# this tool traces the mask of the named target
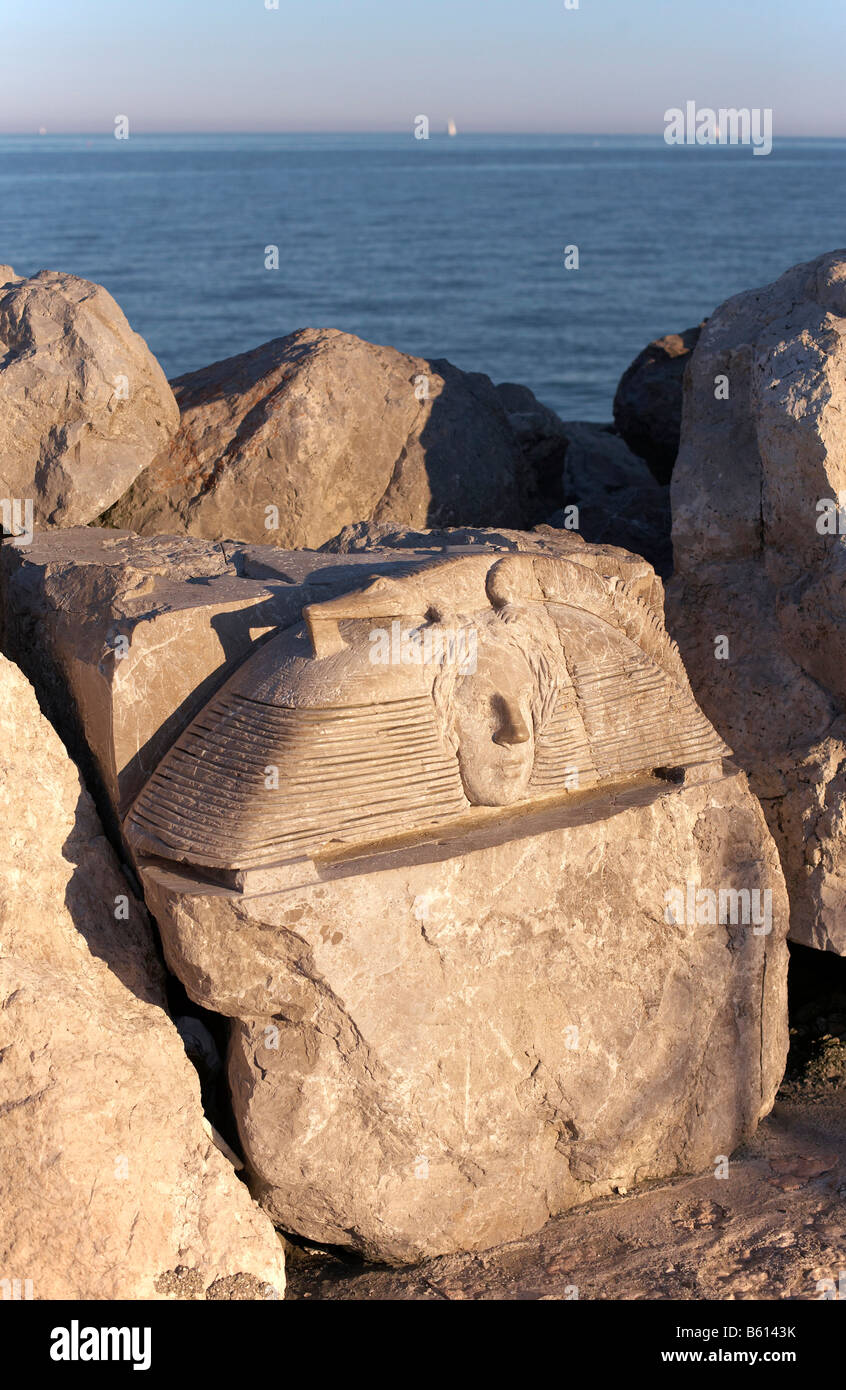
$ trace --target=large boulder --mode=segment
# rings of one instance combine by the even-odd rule
[[[846,1090],[834,1096],[830,1085],[826,1104],[806,1094],[786,1099],[784,1090],[753,1141],[727,1164],[716,1164],[700,1175],[652,1183],[638,1191],[615,1194],[550,1221],[536,1234],[478,1255],[472,1252],[431,1259],[412,1268],[392,1269],[339,1261],[331,1251],[290,1261],[289,1299],[372,1301],[601,1301],[606,1305],[632,1301],[691,1306],[696,1301],[746,1301],[791,1302],[794,1315],[797,1301],[835,1300],[842,1277],[846,1222],[843,1188],[846,1181]],[[628,1344],[622,1343],[620,1363],[631,1355]]]
[[[500,383],[496,389],[522,451],[526,464],[529,509],[532,516],[544,517],[561,505],[561,484],[565,458],[569,441],[568,429],[556,412],[538,400],[529,387],[514,383]]]
[[[66,273],[44,270],[29,278],[19,277],[8,266],[0,267],[0,497],[32,502],[36,524],[68,526],[89,523],[117,499],[168,442],[178,427],[179,411],[164,374],[142,338],[132,330],[116,302],[103,287]]]
[[[846,254],[837,251],[793,268],[773,284],[729,299],[707,320],[687,372],[681,446],[672,483],[675,578],[668,591],[668,617],[702,707],[732,745],[761,801],[780,851],[790,894],[792,939],[846,954],[846,683],[841,653],[846,634],[846,553],[843,548],[844,513],[837,507],[846,491]]]
[[[391,1262],[494,1244],[538,1228],[551,1213],[650,1178],[708,1167],[750,1135],[772,1103],[786,1055],[786,898],[775,848],[743,774],[720,762],[721,744],[694,706],[677,653],[662,628],[660,583],[642,559],[565,533],[411,532],[353,527],[318,555],[241,547],[237,561],[244,575],[286,573],[309,621],[289,624],[243,660],[171,747],[125,819],[126,834],[171,967],[196,1002],[233,1020],[229,1070],[233,1104],[255,1194],[282,1228]],[[446,679],[431,711],[427,668],[368,662],[369,637],[394,621],[410,591],[419,620],[451,622],[493,593],[499,608],[481,615],[478,664],[464,684]],[[563,645],[576,682],[578,719],[556,683]],[[762,917],[710,911],[720,897],[765,905]],[[563,600],[547,630],[534,574]],[[504,705],[510,713],[502,740],[476,736]],[[458,723],[443,746],[436,731],[451,708]],[[288,671],[294,683],[279,706],[273,693]],[[595,730],[591,753],[578,733],[579,719]],[[550,643],[533,651],[535,623]]]
[[[684,373],[701,331],[701,325],[676,333],[671,333],[650,343],[633,361],[622,376],[614,398],[614,421],[616,429],[633,451],[648,463],[658,481],[665,485],[670,479],[679,447],[682,413]]]
[[[319,1242],[352,1246],[372,1258],[397,1264],[448,1251],[485,1248],[539,1229],[551,1214],[657,1177],[705,1170],[749,1137],[773,1102],[786,1057],[786,898],[776,852],[743,774],[639,797],[631,792],[581,806],[579,816],[530,821],[516,838],[468,832],[466,838],[319,864],[236,891],[151,863],[141,869],[148,902],[161,925],[168,961],[195,1000],[234,1019],[229,1067],[233,1103],[256,1194],[279,1225]],[[668,894],[685,893],[687,883],[707,892],[756,890],[772,903],[773,931],[665,916]]]
[[[0,821],[5,854],[0,869],[0,1107],[0,1269],[21,1296],[39,1299],[147,1299],[187,1290],[196,1298],[247,1289],[253,1297],[280,1297],[284,1289],[283,1253],[277,1237],[224,1156],[201,1110],[199,1084],[179,1036],[165,1011],[164,980],[149,924],[103,835],[93,805],[57,736],[40,712],[33,691],[18,669],[0,657]]]
[[[523,455],[489,378],[460,371],[444,360],[425,361],[335,330],[306,329],[173,381],[181,412],[180,433],[105,518],[109,524],[146,534],[177,532],[214,539],[229,537],[285,547],[317,548],[349,523],[376,520],[411,526],[522,524]]]

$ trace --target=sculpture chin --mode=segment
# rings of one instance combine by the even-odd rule
[[[482,766],[477,759],[463,758],[459,750],[459,769],[465,794],[471,804],[483,806],[507,806],[524,800],[529,794],[529,786],[533,765],[533,752],[516,756],[511,755]]]

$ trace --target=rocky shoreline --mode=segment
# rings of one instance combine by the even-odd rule
[[[771,286],[734,297],[700,325],[645,348],[620,381],[612,423],[564,422],[526,389],[329,330],[303,330],[170,383],[109,294],[61,271],[26,278],[0,266],[0,816],[9,846],[0,872],[0,1269],[31,1284],[36,1298],[820,1298],[846,1231],[841,1214],[846,1086],[838,1030],[810,1010],[795,1065],[771,1115],[787,1057],[787,938],[827,962],[834,995],[844,988],[845,690],[837,634],[845,618],[841,501],[846,251],[796,267]],[[439,762],[433,832],[388,796],[378,839],[326,832],[313,850],[268,869],[152,852],[131,824],[156,784],[175,826],[201,785],[173,749],[197,750],[233,677],[291,633],[294,672],[318,614],[335,672],[315,707],[336,705],[353,622],[408,616],[452,631],[471,620],[502,670],[530,670],[524,712],[566,646],[568,725],[533,706],[536,762],[572,761],[576,709],[589,737],[573,782],[540,781],[533,800],[471,794],[459,704],[447,724],[461,778]],[[237,776],[270,775],[270,696],[226,717],[250,732]],[[321,740],[310,764],[301,731],[273,724],[320,808],[325,747],[340,739],[322,713]],[[419,747],[421,704],[405,672],[384,675]],[[338,796],[372,755],[363,723],[344,747]],[[200,748],[209,805],[226,802],[220,753]],[[724,916],[721,897],[767,904],[767,917]],[[370,788],[409,776],[372,762]],[[399,1271],[361,1271],[355,1254]]]

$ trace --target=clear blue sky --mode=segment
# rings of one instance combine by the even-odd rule
[[[279,0],[279,10],[266,10],[264,0],[0,0],[0,44],[4,57],[0,99],[0,132],[33,132],[43,125],[51,133],[112,131],[115,114],[128,114],[134,132],[227,130],[302,131],[404,130],[422,113],[439,129],[453,115],[462,131],[662,132],[664,109],[692,100],[706,106],[773,107],[775,135],[846,135],[843,63],[846,50],[846,0],[579,0],[579,10],[568,10],[563,0]]]

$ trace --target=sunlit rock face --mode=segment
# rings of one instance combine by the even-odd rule
[[[687,370],[681,444],[672,484],[673,536],[676,575],[668,589],[668,625],[678,641],[698,700],[748,773],[779,848],[791,901],[791,937],[805,945],[846,953],[846,716],[846,685],[842,655],[846,614],[846,512],[846,251],[835,251],[792,269],[772,284],[734,297],[719,307],[706,323]]]
[[[105,287],[63,272],[43,270],[30,277],[16,276],[10,267],[0,267],[0,498],[28,500],[32,506],[31,521],[38,526],[73,526],[90,522],[117,500],[176,433],[179,422],[179,407],[158,363]]]
[[[710,1165],[750,1133],[772,1103],[786,1055],[786,899],[778,861],[760,810],[692,696],[678,652],[664,630],[652,571],[624,552],[572,545],[567,554],[472,552],[436,557],[303,606],[302,619],[270,638],[236,669],[165,754],[123,823],[172,967],[196,1001],[233,1019],[229,1067],[233,1104],[256,1195],[280,1226],[390,1262],[491,1245],[538,1228],[550,1214],[622,1185]]]
[[[472,524],[519,526],[525,519],[524,499],[532,474],[494,386],[485,375],[461,371],[443,359],[427,360],[332,329],[304,329],[181,377],[172,383],[180,408],[180,430],[111,510],[108,522],[148,535],[181,533],[215,540],[229,537],[286,547],[319,547],[346,525],[368,519],[407,526]]]
[[[28,1286],[27,1298],[85,1300],[162,1299],[181,1269],[197,1295],[245,1279],[257,1297],[281,1297],[285,1286],[283,1253],[272,1225],[254,1203],[215,1141],[201,1106],[200,1088],[178,1033],[167,1013],[165,983],[153,930],[103,834],[93,804],[56,732],[42,715],[33,689],[14,665],[0,656],[0,735],[3,751],[0,785],[0,833],[6,850],[0,867],[0,1237],[2,1278]]]

